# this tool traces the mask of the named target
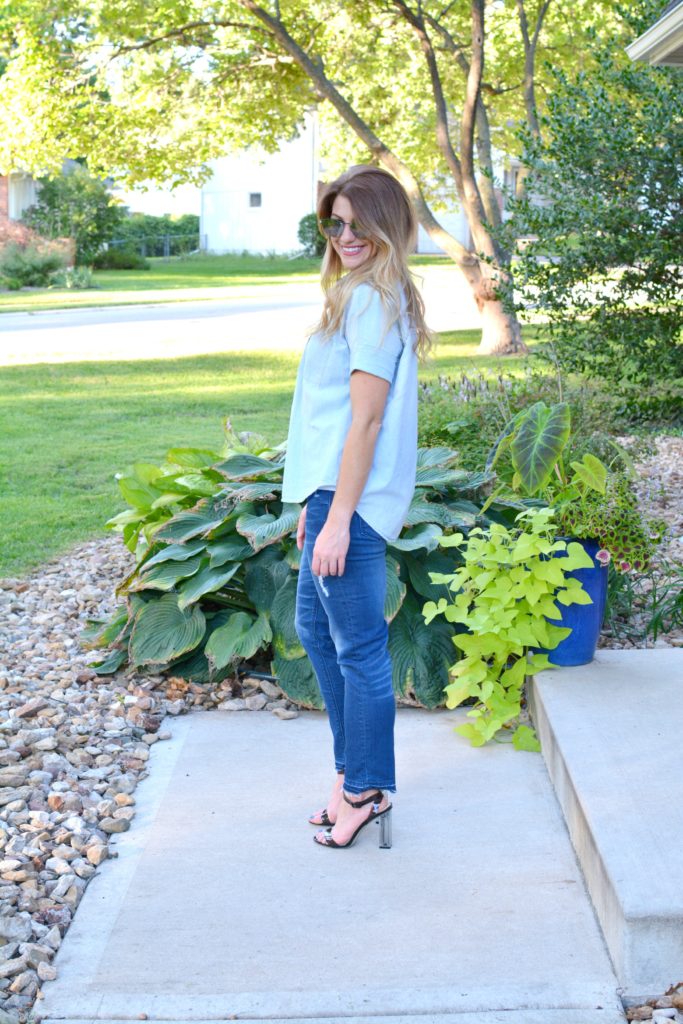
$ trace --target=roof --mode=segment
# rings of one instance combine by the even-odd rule
[[[631,59],[645,61],[653,65],[683,66],[683,0],[671,0],[664,9],[656,22],[632,43],[625,50]]]

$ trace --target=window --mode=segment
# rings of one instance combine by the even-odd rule
[[[262,207],[262,193],[249,193],[249,203],[250,207]]]

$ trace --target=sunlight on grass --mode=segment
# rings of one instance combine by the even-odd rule
[[[104,522],[125,506],[113,475],[137,461],[159,462],[171,446],[220,448],[223,442],[222,421],[229,415],[236,431],[258,431],[273,445],[286,438],[299,353],[255,351],[162,360],[36,364],[0,368],[0,487],[2,491],[0,577],[25,572],[84,540],[105,534]],[[523,367],[525,360],[478,356],[476,331],[442,334],[431,364],[420,371],[421,380],[481,369],[494,372],[499,368]]]

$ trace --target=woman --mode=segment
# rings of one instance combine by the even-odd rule
[[[424,305],[408,270],[407,259],[415,244],[416,224],[410,201],[398,181],[382,169],[364,165],[353,167],[329,186],[318,206],[318,220],[328,242],[322,268],[322,285],[325,297],[321,319],[308,341],[299,368],[291,414],[282,497],[287,502],[306,502],[298,524],[297,545],[302,552],[297,591],[296,630],[315,670],[331,725],[337,778],[326,808],[308,821],[332,827],[314,834],[316,843],[333,848],[349,847],[363,827],[374,819],[381,822],[380,845],[391,846],[390,820],[391,804],[383,791],[395,792],[394,737],[395,704],[387,625],[383,615],[386,584],[385,543],[398,537],[414,491],[417,442],[417,357],[426,353],[430,340],[424,320]]]

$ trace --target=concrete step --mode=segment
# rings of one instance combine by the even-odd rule
[[[620,983],[633,998],[658,994],[683,977],[683,649],[601,650],[590,665],[542,672],[531,687],[531,707],[544,755]]]
[[[563,1008],[559,1009],[513,1009],[494,1011],[475,1011],[466,1013],[406,1016],[383,1016],[297,1017],[237,1018],[252,1024],[624,1024],[625,1018],[621,1012],[615,1009],[596,1008],[588,1009]],[[70,1018],[67,1024],[120,1024],[124,1020],[140,1019],[131,1017],[101,1018],[86,1017],[76,1019]],[[218,1021],[225,1022],[225,1018],[213,1016],[200,1020],[195,1018],[173,1019],[164,1018],[164,1024],[214,1024]],[[40,1024],[65,1024],[64,1018],[44,1018]],[[151,1021],[162,1018],[147,1018]]]

